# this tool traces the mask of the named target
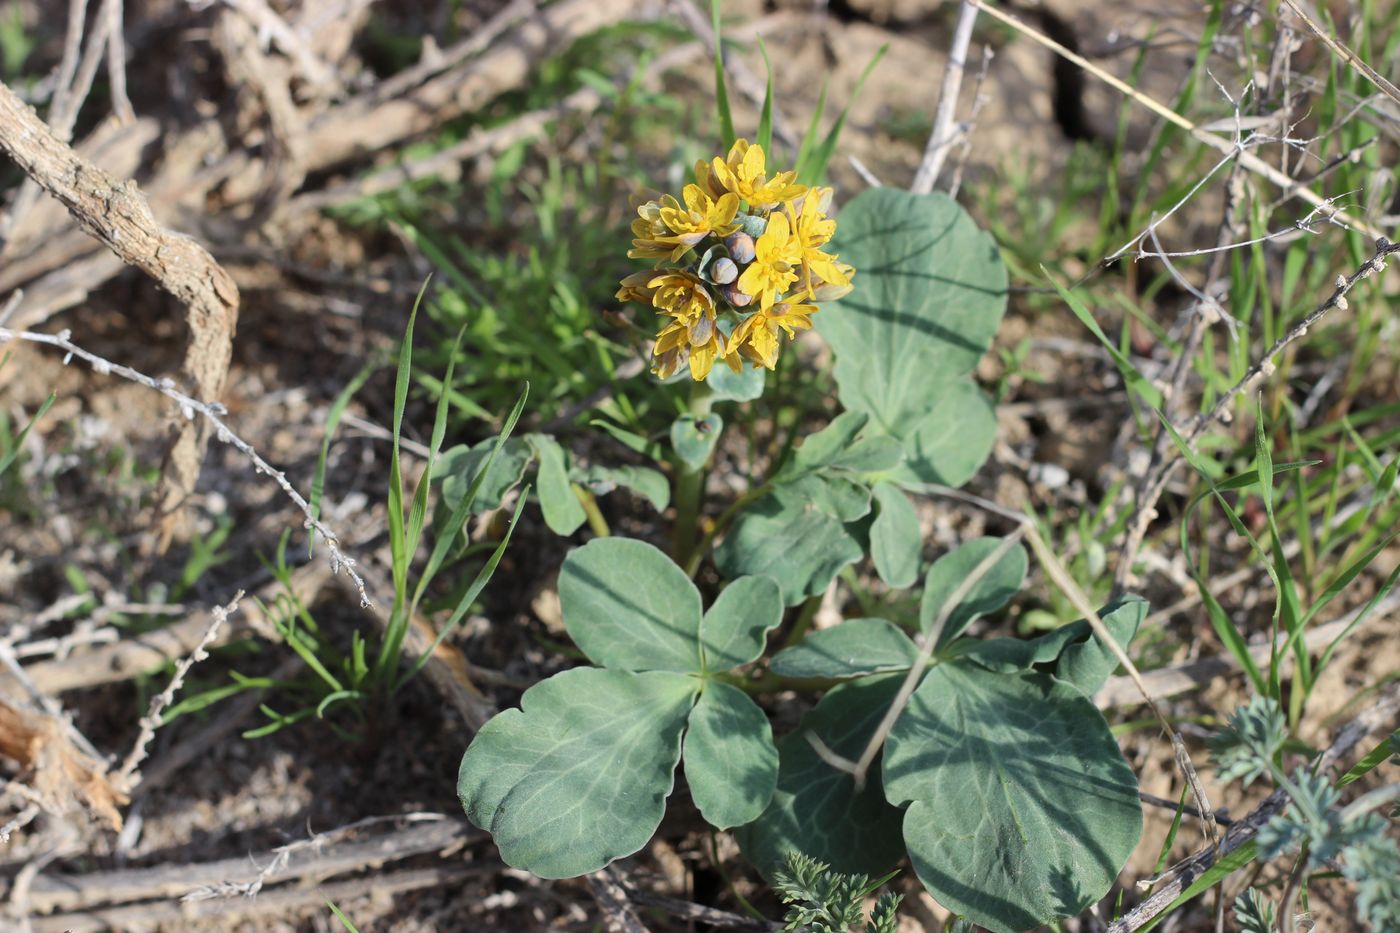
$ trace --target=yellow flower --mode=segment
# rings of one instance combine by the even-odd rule
[[[836,230],[836,222],[825,215],[833,192],[830,188],[812,188],[802,199],[799,211],[794,203],[786,206],[792,224],[794,238],[801,243],[801,281],[808,298],[814,298],[817,286],[824,284],[847,289],[851,284],[848,272],[851,267],[836,262],[838,257],[821,251],[821,247],[830,240]]]
[[[848,294],[854,289],[851,279],[855,272],[854,267],[848,264],[838,262],[834,264],[841,278],[833,282],[819,281],[813,283],[812,299],[819,302],[838,300]]]
[[[776,365],[781,341],[779,334],[780,329],[791,339],[797,330],[810,329],[811,323],[810,316],[819,310],[812,304],[780,303],[769,309],[759,311],[741,323],[730,336],[726,351],[729,356],[741,355],[756,364],[772,370]]]
[[[622,279],[615,297],[620,301],[636,301],[651,304],[653,300],[654,290],[650,285],[651,280],[655,277],[655,273],[651,271],[629,274]]]
[[[658,336],[653,352],[654,357],[653,372],[661,379],[668,379],[677,371],[682,363],[688,361],[692,379],[699,382],[706,379],[716,360],[721,357],[736,372],[740,370],[741,363],[727,344],[711,316],[701,315],[692,323],[678,320],[664,328]]]
[[[713,322],[715,318],[715,307],[713,299],[698,276],[688,272],[669,271],[661,274],[651,273],[646,287],[654,290],[650,300],[657,309],[688,325],[703,316]]]
[[[767,209],[802,196],[806,188],[794,183],[795,172],[778,173],[771,180],[765,178],[766,160],[763,148],[758,145],[751,145],[743,138],[735,142],[726,159],[714,158],[711,166],[713,177],[701,178],[697,166],[697,181],[711,185],[717,183],[756,209]]]
[[[638,219],[632,221],[631,227],[634,237],[633,242],[634,248],[628,252],[629,258],[651,260],[663,260],[671,258],[675,245],[664,240],[670,232],[662,218],[662,202],[655,200],[643,200],[637,207]]]
[[[765,311],[772,306],[776,298],[797,280],[798,274],[796,270],[802,264],[803,250],[801,241],[792,235],[787,216],[779,211],[770,216],[765,231],[757,240],[755,246],[755,258],[738,280],[740,290],[749,295],[760,299],[760,308]]]
[[[739,199],[735,194],[727,193],[714,200],[697,185],[691,184],[683,189],[684,208],[670,196],[663,198],[660,212],[661,220],[675,236],[669,239],[690,249],[711,233],[720,238],[727,236],[739,227],[734,221],[739,205]]]

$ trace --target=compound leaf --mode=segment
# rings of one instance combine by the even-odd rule
[[[682,732],[695,699],[698,681],[682,675],[578,668],[559,673],[524,692],[521,709],[501,712],[483,727],[462,758],[458,779],[458,795],[470,821],[491,833],[505,863],[547,878],[573,877],[594,871],[645,846],[660,823],[681,751]]]
[[[873,188],[863,192],[844,207],[832,248],[859,271],[854,291],[818,316],[816,326],[836,353],[835,373],[841,401],[848,410],[870,414],[872,428],[904,441],[906,460],[899,474],[907,480],[961,485],[988,455],[995,424],[991,407],[967,378],[990,345],[1005,309],[1007,276],[992,236],[981,230],[956,202],[944,194],[918,195],[892,188]]]

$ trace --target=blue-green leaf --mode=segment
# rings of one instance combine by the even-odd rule
[[[706,821],[717,828],[726,829],[748,823],[757,818],[772,799],[778,775],[778,755],[767,716],[744,692],[726,683],[712,681],[706,684],[699,700],[691,713],[684,743],[684,771],[693,799]]]
[[[879,510],[870,528],[870,551],[878,574],[885,583],[894,588],[907,588],[916,581],[921,556],[922,544],[919,522],[913,508],[906,495],[893,484],[881,482],[872,491]]]
[[[908,669],[917,657],[918,647],[898,626],[884,619],[863,618],[849,620],[832,627],[811,633],[799,643],[778,653],[772,660],[770,667],[773,672],[785,677],[839,679]]]
[[[1075,688],[1038,673],[1000,675],[952,661],[929,671],[891,731],[884,754],[883,775],[888,801],[904,808],[903,835],[918,878],[941,905],[993,931],[1022,931],[1080,912],[1107,892],[1140,838],[1142,819],[1136,781],[1098,708]]]
[[[696,696],[698,680],[678,674],[611,671],[580,667],[556,675],[530,688],[522,698],[522,709],[502,712],[484,726],[463,757],[458,778],[458,793],[469,820],[492,834],[503,861],[548,879],[588,874],[643,847],[659,826],[681,752],[682,732]]]
[[[1029,567],[1025,550],[1018,543],[1004,553],[972,587],[948,616],[939,637],[938,649],[948,645],[976,619],[1001,608],[1019,591]],[[1002,545],[1002,538],[979,538],[964,544],[935,561],[926,577],[920,612],[920,624],[925,633],[930,632],[936,620],[954,593],[983,561]]]

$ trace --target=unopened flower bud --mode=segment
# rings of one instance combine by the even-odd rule
[[[737,279],[739,270],[735,263],[729,258],[721,257],[714,261],[709,270],[710,279],[718,284],[725,285],[733,282]]]
[[[753,261],[756,255],[753,237],[742,231],[737,231],[724,239],[724,244],[729,252],[731,260],[740,265],[745,265]]]
[[[753,298],[738,287],[736,283],[731,283],[722,286],[721,293],[725,300],[732,306],[736,308],[744,307],[748,305],[752,302]]]

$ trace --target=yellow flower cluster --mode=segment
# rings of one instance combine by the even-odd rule
[[[665,380],[687,363],[693,380],[704,381],[718,359],[739,373],[743,360],[772,370],[777,363],[782,333],[791,338],[797,330],[810,328],[817,301],[831,300],[849,292],[854,269],[822,250],[835,233],[836,222],[828,217],[832,189],[795,184],[793,171],[768,176],[764,148],[740,139],[725,157],[695,163],[695,183],[686,185],[680,202],[669,194],[638,205],[629,257],[654,262],[654,269],[624,277],[617,298],[650,304],[664,320],[654,346],[653,372]]]

